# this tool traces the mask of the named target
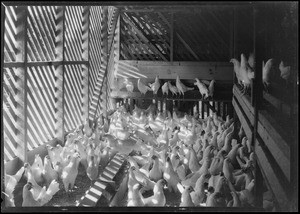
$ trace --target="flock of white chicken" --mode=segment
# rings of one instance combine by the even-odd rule
[[[159,76],[156,76],[155,81],[152,83],[148,83],[148,85],[147,85],[139,78],[138,77],[137,84],[137,88],[140,93],[144,95],[149,91],[152,91],[154,95],[157,95],[159,89],[161,88],[162,92],[162,94],[168,96],[170,91],[171,94],[172,92],[172,96],[176,95],[180,96],[181,94],[184,98],[184,94],[188,91],[190,91],[194,90],[194,87],[189,87],[182,83],[178,75],[176,78],[175,85],[172,84],[171,81],[166,81],[162,84],[160,78],[159,80]],[[200,93],[203,99],[207,99],[209,97],[213,97],[215,80],[207,81],[209,80],[200,80],[196,77],[195,80],[194,85],[198,87]],[[113,83],[112,86],[113,91],[112,94],[116,93],[117,91],[120,92],[121,89],[126,88],[127,91],[131,93],[134,91],[134,84],[127,78],[115,78]],[[128,95],[126,97],[126,95],[121,98],[126,98]],[[119,92],[118,94],[120,96],[122,96]]]
[[[141,109],[136,106],[131,115],[123,105],[110,116],[110,120],[100,117],[90,126],[90,122],[87,118],[85,123],[67,136],[64,146],[58,144],[54,147],[47,145],[48,155],[43,159],[37,154],[32,165],[27,163],[14,175],[5,174],[5,193],[7,206],[14,206],[13,190],[23,175],[27,178],[27,182],[23,189],[23,201],[22,206],[44,206],[59,190],[58,180],[63,183],[65,192],[73,190],[78,171],[78,165],[82,164],[91,182],[99,178],[99,175],[114,154],[118,153],[125,154],[130,165],[127,187],[128,197],[127,206],[166,206],[165,190],[181,194],[181,206],[187,207],[196,206],[229,207],[237,207],[254,206],[255,200],[253,191],[255,186],[254,175],[255,154],[241,127],[238,137],[234,138],[234,121],[227,116],[226,121],[215,114],[204,119],[186,114],[180,119],[174,111],[172,116],[169,111],[158,112],[152,104],[147,110]],[[250,54],[248,61],[243,53],[240,61],[231,58],[238,81],[243,87],[245,93],[249,87],[250,82],[254,77],[254,55]],[[160,81],[156,75],[155,82],[147,86],[138,79],[137,87],[142,94],[152,90],[155,95],[160,88],[167,96],[169,91],[173,94],[183,95],[186,91],[194,89],[184,85],[177,75],[175,87],[168,81],[161,86]],[[193,85],[197,85],[203,99],[213,95],[215,81],[196,80]],[[273,64],[273,59],[269,59],[263,66],[263,82],[267,90],[270,81],[270,71]],[[288,80],[290,73],[290,66],[284,66],[282,61],[279,66],[282,79]],[[264,206],[268,211],[275,206],[268,191],[264,195]],[[118,90],[125,86],[127,90],[132,92],[134,88],[133,83],[126,79],[118,88]],[[152,192],[151,197],[144,197],[143,192]],[[130,155],[134,151],[139,152],[139,155]],[[104,180],[112,185],[114,185],[114,181]]]
[[[147,110],[141,109],[136,106],[131,115],[122,105],[112,116],[109,132],[104,135],[109,147],[118,152],[125,155],[130,164],[129,177],[125,185],[127,190],[127,206],[166,206],[166,200],[165,191],[181,194],[181,202],[179,206],[186,207],[200,206],[217,207],[247,207],[255,206],[255,196],[253,191],[255,186],[254,173],[255,154],[241,127],[237,139],[233,139],[234,129],[234,121],[227,116],[226,121],[215,114],[204,119],[187,115],[179,119],[175,111],[172,116],[168,111],[156,113],[156,109],[150,106]],[[270,209],[274,206],[268,191],[264,195],[264,205],[266,209]],[[134,150],[139,154],[131,155]]]
[[[79,163],[83,165],[87,175],[90,180],[93,181],[98,178],[100,173],[108,163],[112,154],[108,152],[110,148],[105,146],[104,141],[100,141],[101,136],[105,131],[108,131],[108,123],[107,119],[101,120],[102,117],[98,117],[101,119],[95,121],[91,128],[87,118],[84,124],[80,126],[73,132],[68,134],[64,146],[58,144],[54,147],[47,145],[46,146],[48,152],[43,161],[39,154],[36,154],[33,164],[25,163],[23,167],[14,175],[5,174],[5,184],[6,206],[13,207],[15,206],[13,193],[16,186],[24,174],[27,182],[23,188],[23,199],[22,206],[27,207],[42,206],[48,203],[56,193],[60,190],[58,182],[62,182],[65,192],[71,192],[74,188],[75,181],[78,174]],[[112,185],[114,185],[114,181],[104,180]]]
[[[236,59],[231,59],[230,62],[234,64],[234,71],[236,75],[238,83],[239,84],[243,87],[243,93],[246,93],[249,88],[250,88],[251,80],[254,79],[254,76],[255,58],[253,54],[254,53],[250,53],[248,60],[247,60],[245,55],[242,52],[241,56],[241,60],[239,61]],[[277,70],[273,69],[274,65],[274,59],[270,58],[272,59],[268,59],[266,63],[263,60],[262,69],[262,80],[264,88],[267,92],[269,92],[269,88],[271,83],[272,83],[271,76],[272,72],[276,71]],[[285,66],[282,60],[279,65],[280,77],[285,80],[287,86],[290,77],[291,71],[291,66]]]
[[[79,164],[83,165],[87,175],[92,182],[99,178],[100,173],[116,153],[124,154],[130,166],[128,173],[128,179],[125,185],[127,206],[166,206],[166,191],[181,194],[181,201],[179,206],[186,207],[200,206],[217,207],[247,207],[255,206],[255,197],[254,193],[255,181],[254,169],[255,157],[253,150],[241,127],[236,139],[234,137],[234,121],[227,116],[225,121],[215,114],[204,119],[186,114],[179,119],[175,111],[171,115],[170,111],[158,112],[153,104],[146,110],[136,107],[131,114],[122,106],[109,116],[110,120],[100,117],[95,120],[91,126],[88,119],[72,133],[68,134],[64,147],[59,144],[55,147],[47,146],[48,153],[43,160],[37,154],[32,165],[27,163],[14,175],[5,175],[5,193],[7,197],[6,206],[14,206],[13,190],[23,174],[27,178],[27,182],[23,189],[23,201],[22,206],[44,206],[59,190],[58,180],[63,183],[65,192],[73,191]],[[274,206],[270,192],[265,192],[264,197],[264,208],[271,210]],[[103,180],[114,186],[115,181]],[[143,194],[148,192],[148,197]]]

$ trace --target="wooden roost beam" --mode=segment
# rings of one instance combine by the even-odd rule
[[[130,78],[145,78],[154,79],[158,74],[160,79],[176,79],[177,75],[179,75],[180,79],[193,79],[195,78],[209,80],[215,79],[217,82],[218,80],[225,81],[232,81],[232,64],[228,62],[174,62],[152,61],[142,61],[124,60],[120,60],[118,69],[117,73]]]

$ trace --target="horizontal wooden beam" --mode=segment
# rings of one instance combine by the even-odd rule
[[[232,101],[233,106],[240,122],[247,137],[250,142],[252,141],[252,138],[253,126],[251,125],[249,120],[244,112],[242,107],[238,102],[235,96]]]
[[[251,98],[247,95],[242,95],[242,94],[236,85],[234,85],[233,88],[233,93],[245,113],[245,114],[249,120],[251,125],[254,126],[254,109],[251,104],[250,99]]]
[[[268,153],[264,151],[264,146],[260,146],[264,143],[258,139],[257,138],[258,143],[255,143],[255,148],[254,148],[256,156],[257,156],[257,161],[258,165],[260,168],[265,181],[269,189],[272,191],[281,210],[279,211],[291,211],[289,207],[290,202],[288,196],[288,190],[289,192],[288,184],[282,185],[281,179],[278,175],[278,171],[272,167],[272,160],[271,162],[268,156]]]
[[[46,61],[42,62],[38,61],[40,62],[27,62],[26,65],[29,66],[50,66],[67,65],[82,65],[80,64],[88,65],[89,63],[89,61]],[[13,67],[22,67],[24,66],[24,62],[11,62],[7,63],[4,63],[4,67],[12,68]]]
[[[200,79],[211,80],[213,79],[217,81],[219,80],[232,81],[232,76],[233,68],[231,63],[227,62],[174,62],[152,61],[145,61],[123,60],[119,60],[117,72],[118,76],[122,76],[140,78],[155,78],[158,74],[160,79],[176,79],[177,75],[179,75],[180,79],[192,79],[196,78]]]
[[[279,133],[283,131],[280,131],[281,127],[279,127],[274,119],[265,111],[260,111],[259,114],[258,129],[258,133],[273,156],[276,157],[276,161],[280,167],[289,182],[290,180],[290,163],[291,165],[290,158],[290,147],[283,137]]]
[[[110,95],[111,98],[123,98],[144,99],[155,99],[162,100],[166,99],[167,100],[196,101],[203,101],[205,102],[214,101],[231,102],[232,98],[232,94],[230,92],[222,91],[218,94],[215,94],[213,99],[210,98],[208,99],[203,100],[198,90],[190,91],[186,92],[184,96],[175,96],[177,95],[172,96],[170,92],[168,96],[162,94],[161,90],[158,91],[157,96],[153,95],[153,92],[149,91],[144,95],[139,92],[132,92],[132,93],[125,91],[127,90],[115,91],[113,90]]]
[[[149,5],[150,8],[123,8],[126,6],[116,6],[123,12],[128,12],[135,13],[139,12],[143,13],[170,12],[183,12],[190,13],[196,11],[194,10],[203,9],[211,9],[217,11],[223,11],[228,9],[232,9],[234,7],[250,7],[249,3],[247,4],[242,4],[236,3],[232,4],[228,4],[228,2],[224,3],[225,4],[219,3],[215,4],[210,2],[210,3],[203,4],[199,2],[195,4],[188,4],[184,3],[183,5],[179,3],[172,6],[167,7],[164,5]],[[148,5],[143,5],[144,7]]]

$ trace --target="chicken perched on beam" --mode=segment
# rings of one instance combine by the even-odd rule
[[[169,86],[168,82],[165,82],[162,87],[162,92],[164,96],[165,93],[167,97],[168,96],[169,90]]]
[[[291,67],[292,66],[285,66],[282,60],[279,65],[280,75],[281,78],[285,80],[286,84],[286,86],[288,86],[288,82],[290,77],[291,71],[290,73]]]
[[[149,82],[149,85],[150,87],[153,92],[154,95],[156,95],[159,89],[161,84],[160,83],[159,76],[157,75],[155,79],[155,82],[150,84]]]
[[[170,81],[168,81],[168,87],[172,94],[173,97],[175,93],[176,96],[178,92],[179,94],[178,88],[177,87],[172,85]]]
[[[151,91],[151,88],[143,83],[140,79],[140,77],[137,82],[137,86],[139,91],[143,94],[145,95],[147,92],[147,91]]]
[[[262,71],[262,77],[264,89],[265,89],[267,93],[269,92],[269,88],[271,83],[271,73],[273,69],[272,68],[274,60],[273,59],[269,59],[265,64],[263,60]]]
[[[184,99],[184,93],[191,90],[194,90],[194,88],[185,86],[180,80],[179,76],[177,76],[176,79],[176,87],[178,88],[179,94],[182,94],[183,96]]]

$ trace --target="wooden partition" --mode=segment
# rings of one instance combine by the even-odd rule
[[[106,77],[108,69],[114,70],[115,33],[118,17],[118,9],[112,6],[12,6],[6,5],[5,9],[4,30],[4,39],[3,89],[4,155],[5,162],[12,160],[17,156],[23,161],[27,161],[27,152],[36,148],[55,138],[64,142],[65,134],[83,123],[86,118],[94,119],[96,112],[105,112],[113,107],[109,98],[109,84]]]

